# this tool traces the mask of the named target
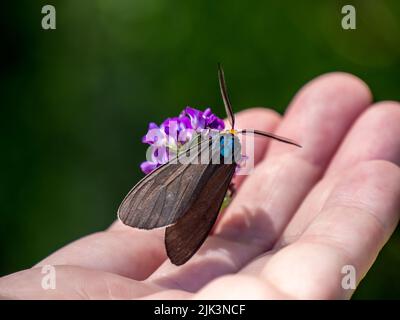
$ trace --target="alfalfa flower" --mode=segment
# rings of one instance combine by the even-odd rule
[[[152,122],[149,125],[147,134],[142,138],[142,142],[150,145],[147,155],[147,160],[140,165],[142,171],[147,174],[170,160],[172,156],[176,155],[192,139],[195,134],[209,134],[210,130],[218,131],[222,131],[225,126],[223,120],[219,118],[208,108],[203,111],[190,107],[186,107],[178,117],[167,118],[160,126]]]

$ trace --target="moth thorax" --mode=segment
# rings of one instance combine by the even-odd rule
[[[236,135],[228,133],[220,135],[220,155],[221,163],[228,164],[236,163],[236,164],[240,162],[241,158],[241,144],[239,139]]]

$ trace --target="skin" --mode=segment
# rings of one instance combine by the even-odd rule
[[[353,265],[356,271],[357,283],[364,277],[397,225],[400,211],[400,103],[387,101],[372,104],[372,96],[366,84],[356,77],[343,73],[329,73],[315,79],[299,90],[282,119],[276,112],[263,108],[252,108],[237,114],[237,127],[270,131],[295,140],[304,147],[299,148],[258,137],[255,155],[256,167],[251,176],[237,178],[238,193],[229,207],[219,219],[213,231],[197,254],[183,266],[178,267],[171,264],[166,256],[163,240],[163,229],[144,231],[127,227],[117,221],[105,231],[86,236],[62,248],[31,268],[0,278],[0,297],[16,299],[191,299],[347,299],[354,291],[341,288],[343,265]],[[56,290],[42,290],[42,265],[55,265],[56,273]]]

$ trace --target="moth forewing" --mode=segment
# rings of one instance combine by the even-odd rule
[[[188,209],[201,191],[204,184],[210,177],[213,173],[208,167],[211,159],[205,164],[199,164],[196,158],[198,158],[202,152],[209,149],[211,140],[202,140],[200,144],[190,148],[198,147],[199,153],[193,153],[189,159],[184,152],[178,155],[178,163],[174,164],[170,163],[163,165],[146,176],[134,186],[122,202],[118,210],[118,218],[125,224],[134,227],[146,229],[151,229],[166,226],[176,222]],[[213,149],[213,153],[218,152]]]

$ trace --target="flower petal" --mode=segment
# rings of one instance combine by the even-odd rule
[[[151,172],[159,166],[159,165],[160,164],[148,161],[146,161],[141,163],[140,168],[141,169],[143,173],[147,174]]]

